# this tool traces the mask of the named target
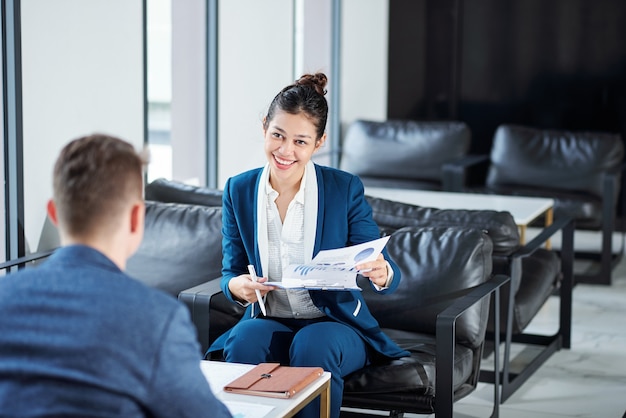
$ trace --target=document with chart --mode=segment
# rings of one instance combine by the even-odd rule
[[[362,263],[376,260],[388,241],[389,236],[356,245],[337,249],[320,251],[309,264],[292,264],[284,268],[281,282],[266,282],[263,284],[289,289],[332,290],[361,290],[357,285],[356,280],[358,272],[354,266]]]

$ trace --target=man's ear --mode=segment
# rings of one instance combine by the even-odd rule
[[[53,200],[54,199],[49,199],[47,205],[47,212],[48,216],[52,222],[57,228],[58,226],[58,220],[57,215],[56,206]]]
[[[137,203],[132,206],[131,210],[130,227],[132,233],[136,233],[143,230],[143,226],[145,210],[143,203]]]

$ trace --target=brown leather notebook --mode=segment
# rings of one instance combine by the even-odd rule
[[[289,398],[296,394],[323,374],[323,369],[319,367],[298,367],[282,366],[277,363],[262,363],[225,386],[223,391],[233,393],[280,398]]]

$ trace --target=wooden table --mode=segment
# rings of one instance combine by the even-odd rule
[[[224,392],[223,387],[228,383],[250,370],[255,365],[202,360],[201,368],[217,398],[223,401],[235,418],[268,418],[291,417],[316,398],[320,396],[320,418],[330,418],[330,381],[331,375],[328,371],[298,394],[288,399],[283,399],[228,393]]]
[[[366,187],[365,194],[371,196],[425,207],[445,209],[486,210],[505,211],[511,213],[520,231],[520,242],[524,245],[526,238],[526,231],[529,224],[540,216],[545,214],[545,226],[550,225],[553,221],[553,213],[554,199],[546,198],[470,193],[465,193],[430,191],[409,189]],[[549,241],[545,247],[550,248]]]

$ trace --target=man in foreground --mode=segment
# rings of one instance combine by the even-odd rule
[[[103,135],[93,135],[72,141],[62,150],[54,168],[53,197],[47,208],[49,217],[58,226],[62,247],[40,266],[0,278],[0,417],[203,417],[230,417],[228,410],[213,394],[199,367],[201,353],[186,308],[176,300],[123,274],[127,260],[137,249],[142,239],[144,223],[143,180],[143,161],[130,144],[119,139]]]

